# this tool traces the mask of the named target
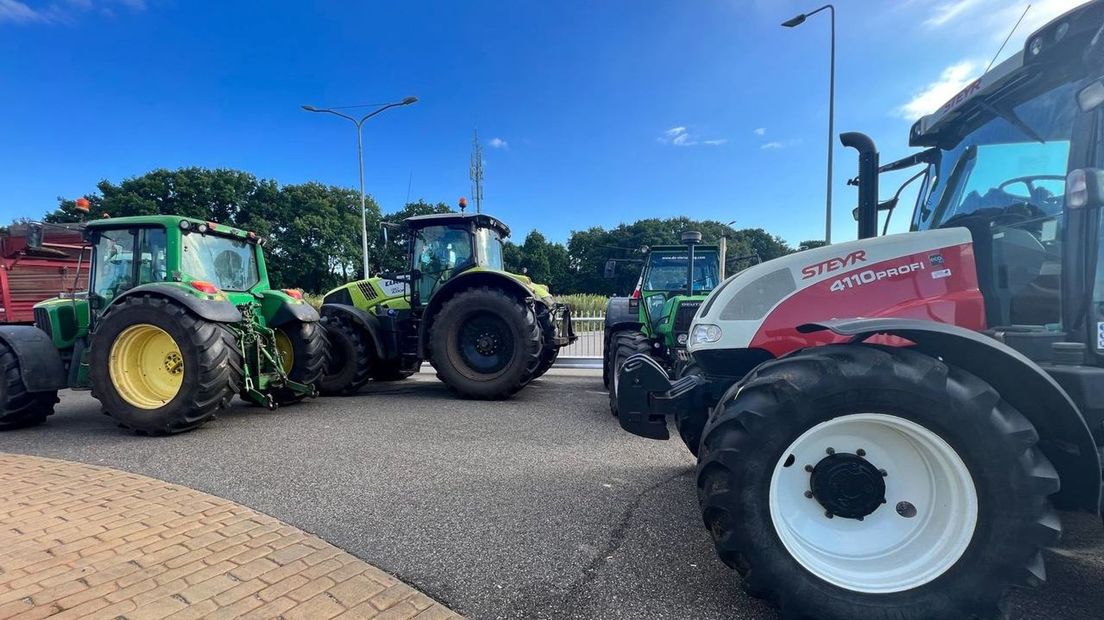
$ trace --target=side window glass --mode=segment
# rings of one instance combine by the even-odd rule
[[[166,234],[163,228],[150,228],[139,230],[139,250],[136,255],[140,258],[139,271],[139,277],[140,283],[161,282],[166,280],[168,275],[166,264]]]
[[[112,300],[121,293],[135,286],[133,269],[134,263],[134,233],[129,230],[108,230],[101,234],[96,245],[96,253],[95,276],[92,288],[93,293],[108,301]]]

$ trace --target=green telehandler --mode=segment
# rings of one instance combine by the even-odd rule
[[[417,371],[424,359],[433,364],[439,378],[459,396],[480,399],[500,399],[512,396],[551,367],[561,348],[575,340],[568,306],[556,302],[546,286],[537,284],[525,275],[509,273],[503,268],[503,240],[510,235],[508,226],[488,214],[448,213],[409,217],[400,224],[383,224],[385,241],[389,230],[399,231],[406,240],[408,271],[400,274],[391,273],[346,284],[327,293],[320,310],[332,344],[333,361],[321,385],[324,394],[353,394],[370,380],[382,381],[402,379]]]
[[[158,215],[97,220],[84,225],[84,236],[91,247],[89,290],[43,301],[34,307],[35,326],[0,326],[0,365],[4,373],[0,388],[0,428],[28,426],[44,421],[53,411],[59,388],[90,389],[108,415],[139,434],[162,435],[196,429],[237,396],[270,409],[316,394],[328,350],[318,314],[295,289],[274,290],[270,286],[262,249],[264,240],[253,233],[224,225],[180,216]]]

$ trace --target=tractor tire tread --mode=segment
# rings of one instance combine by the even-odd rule
[[[33,426],[44,422],[46,418],[54,413],[54,405],[59,402],[56,390],[37,392],[28,392],[22,378],[22,374],[18,358],[13,349],[7,344],[0,341],[0,369],[3,373],[4,386],[0,386],[0,395],[3,395],[3,401],[0,405],[0,430],[8,430]]]
[[[121,426],[145,435],[166,435],[189,431],[202,425],[220,410],[229,406],[233,397],[241,391],[243,362],[236,338],[225,325],[204,320],[182,306],[165,298],[152,295],[137,295],[123,300],[104,314],[92,336],[91,357],[92,395],[100,401],[104,413],[114,418]],[[200,373],[190,390],[185,385],[169,405],[172,410],[170,416],[151,414],[151,410],[130,411],[137,409],[124,402],[114,391],[108,370],[111,342],[102,343],[102,334],[135,311],[153,311],[166,317],[169,323],[180,326],[187,340],[176,344],[182,348],[187,347],[193,350],[199,361]],[[185,398],[181,406],[172,407],[173,402]]]
[[[905,349],[868,345],[827,345],[804,350],[760,365],[722,397],[704,431],[697,473],[697,488],[703,519],[721,559],[742,576],[745,590],[778,606],[784,619],[798,618],[900,620],[961,617],[990,618],[997,614],[1008,586],[1036,584],[1044,577],[1040,549],[1055,544],[1062,529],[1047,496],[1059,490],[1058,474],[1037,446],[1038,436],[1028,421],[980,378],[927,355]],[[953,444],[975,476],[979,496],[994,507],[979,513],[978,533],[958,563],[927,584],[902,592],[868,595],[833,586],[805,571],[780,543],[770,517],[766,487],[780,452],[804,430],[834,415],[849,403],[898,402],[896,415],[917,418]],[[938,416],[955,413],[953,425]]]

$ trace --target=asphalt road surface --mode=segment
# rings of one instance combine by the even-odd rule
[[[35,454],[115,467],[192,487],[246,504],[318,535],[401,578],[471,618],[561,618],[776,619],[774,610],[742,593],[735,575],[717,560],[695,504],[692,458],[677,441],[655,442],[624,434],[610,415],[598,372],[554,370],[510,401],[489,403],[456,400],[427,372],[401,383],[372,385],[357,397],[320,399],[270,412],[241,404],[195,432],[167,438],[139,437],[117,428],[87,393],[63,393],[57,414],[41,427],[0,434],[0,451]],[[1066,533],[1061,547],[1048,555],[1049,581],[1041,588],[1015,591],[1008,607],[1010,618],[1104,618],[1104,531],[1099,520],[1084,515],[1062,514]]]

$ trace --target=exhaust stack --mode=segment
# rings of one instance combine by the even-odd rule
[[[859,170],[857,179],[849,181],[848,185],[858,185],[858,205],[857,209],[858,235],[860,239],[872,238],[877,236],[878,218],[878,184],[879,154],[872,139],[865,134],[858,132],[848,132],[840,134],[840,139],[843,146],[856,149],[859,155]]]

